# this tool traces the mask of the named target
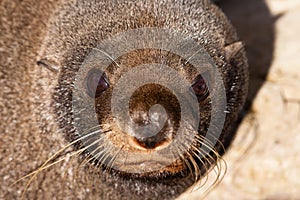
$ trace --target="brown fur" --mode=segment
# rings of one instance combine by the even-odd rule
[[[0,141],[1,155],[1,166],[0,173],[3,178],[0,194],[0,198],[11,199],[19,198],[21,192],[24,187],[24,182],[11,186],[14,181],[27,174],[38,167],[54,153],[69,142],[64,136],[73,139],[70,112],[70,90],[78,65],[89,50],[86,46],[94,46],[100,41],[110,36],[125,30],[141,27],[164,27],[181,32],[201,43],[213,59],[221,73],[226,88],[227,102],[229,113],[220,140],[223,144],[227,145],[232,137],[232,129],[246,97],[247,89],[247,66],[244,52],[231,25],[219,9],[206,0],[179,2],[152,0],[154,1],[136,1],[119,3],[115,1],[99,2],[70,2],[63,5],[59,2],[37,1],[24,1],[20,2],[2,1],[0,9],[1,21],[1,57],[1,88],[0,92],[1,124],[0,128],[2,136]],[[64,161],[42,172],[30,185],[24,196],[29,199],[65,199],[69,198],[88,199],[136,199],[140,198],[149,199],[168,199],[176,197],[194,183],[193,177],[189,175],[162,176],[157,179],[137,178],[130,176],[120,177],[114,173],[91,172],[85,168],[78,168],[80,159],[65,159]],[[51,72],[35,63],[42,59],[53,68]],[[216,145],[215,150],[222,154],[222,145]],[[74,151],[72,147],[66,150]],[[88,165],[91,169],[95,167]],[[156,7],[160,1],[160,6]]]

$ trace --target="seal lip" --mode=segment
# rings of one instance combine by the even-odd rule
[[[190,175],[190,171],[182,164],[173,164],[175,165],[168,166],[162,170],[153,171],[149,172],[149,171],[141,173],[140,172],[136,173],[137,172],[120,171],[112,168],[108,170],[104,168],[102,168],[102,172],[110,174],[114,174],[118,176],[127,180],[136,179],[151,181],[151,180],[155,180],[155,184],[157,180],[162,180],[175,178],[184,177],[189,177]],[[132,166],[135,167],[137,166]]]
[[[161,170],[154,170],[157,171],[161,171],[159,172],[165,171],[165,172],[169,171],[167,165],[169,164],[166,162],[161,162],[154,160],[145,160],[147,161],[133,162],[126,162],[126,165],[121,166],[120,169],[117,170],[122,171],[130,171],[130,173],[147,173],[151,168],[155,169],[159,168]],[[174,169],[174,166],[173,167]]]

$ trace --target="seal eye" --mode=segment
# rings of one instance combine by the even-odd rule
[[[197,76],[192,83],[192,85],[191,86],[195,93],[195,94],[197,97],[199,101],[203,101],[209,94],[209,92],[208,85],[207,85],[205,80],[201,74]]]
[[[90,97],[95,98],[99,97],[103,92],[109,88],[109,82],[107,77],[105,73],[102,71],[98,69],[93,69],[89,71],[86,80],[86,88],[87,92]]]

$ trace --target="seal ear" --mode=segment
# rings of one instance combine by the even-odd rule
[[[60,69],[59,65],[56,61],[51,59],[51,60],[46,58],[42,58],[44,59],[41,59],[37,61],[37,65],[43,68],[45,68],[49,70],[51,72],[58,75],[59,73],[59,69]]]
[[[244,49],[244,44],[240,41],[232,43],[231,44],[225,45],[225,57],[228,62],[230,62],[230,60],[234,57],[241,51]]]

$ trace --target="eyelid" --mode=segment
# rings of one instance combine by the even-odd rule
[[[193,79],[193,82],[192,80],[191,85],[193,85],[198,81],[197,79],[201,77],[203,78],[205,82],[208,86],[209,87],[211,83],[212,80],[211,73],[208,69],[207,71],[205,71],[196,75]]]
[[[91,98],[96,98],[100,96],[102,92],[103,92],[108,89],[110,85],[109,80],[105,72],[99,69],[93,68],[87,74],[84,81],[86,92]],[[100,83],[101,79],[103,79],[105,83],[107,88],[106,88],[101,91],[97,91],[98,85],[99,87],[99,81]],[[100,78],[97,78],[98,81],[94,86],[92,82],[90,85],[89,80],[91,78],[95,78],[92,76],[96,76]],[[95,80],[90,80],[93,81]],[[98,92],[100,93],[97,93]]]
[[[211,76],[209,71],[204,71],[206,72],[201,73],[196,76],[191,84],[191,88],[197,97],[197,98],[199,102],[204,100],[210,95],[212,87],[211,86]]]

